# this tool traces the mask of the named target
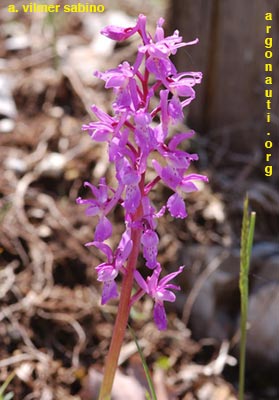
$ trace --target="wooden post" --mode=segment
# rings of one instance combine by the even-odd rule
[[[201,70],[204,75],[203,83],[197,90],[197,98],[191,105],[187,121],[190,127],[202,133],[206,133],[212,137],[229,140],[229,145],[233,150],[241,152],[251,151],[251,146],[261,146],[265,139],[266,123],[265,74],[265,37],[273,36],[273,84],[272,117],[271,131],[274,139],[279,130],[278,101],[279,71],[278,28],[279,10],[279,2],[275,0],[255,0],[251,1],[235,0],[173,0],[170,7],[169,20],[170,30],[178,28],[185,41],[190,41],[199,36],[200,41],[199,45],[187,47],[177,53],[175,62],[179,70]],[[271,35],[266,34],[265,12],[272,12],[273,19]]]

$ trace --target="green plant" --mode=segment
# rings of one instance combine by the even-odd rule
[[[150,392],[149,394],[147,391],[146,396],[147,400],[157,400],[155,389],[154,387],[150,373],[145,359],[141,348],[138,342],[135,334],[133,330],[129,324],[128,326],[130,331],[136,344],[137,349],[140,356],[143,367],[147,381]]]
[[[249,213],[248,209],[249,207],[249,203],[248,196],[246,196],[244,203],[241,236],[240,265],[240,275],[239,284],[241,303],[241,313],[240,332],[241,336],[240,341],[240,350],[239,373],[239,400],[244,400],[245,378],[245,369],[246,347],[247,325],[248,298],[249,292],[249,276],[250,262],[256,219],[256,213],[254,212]]]
[[[4,394],[4,393],[6,389],[14,377],[15,375],[15,373],[11,373],[7,378],[5,382],[4,382],[0,388],[0,400],[10,400],[12,399],[14,395],[13,392],[8,392],[10,393]]]

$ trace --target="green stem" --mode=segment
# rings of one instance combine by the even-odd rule
[[[239,400],[244,400],[245,382],[245,363],[246,341],[247,333],[246,329],[247,317],[247,308],[245,307],[241,307],[241,327],[240,325],[241,333],[240,350],[239,371]]]
[[[110,400],[111,396],[112,387],[118,363],[119,356],[129,318],[130,306],[130,302],[134,278],[134,271],[136,268],[140,247],[140,241],[142,232],[140,228],[132,228],[131,237],[133,243],[133,247],[128,259],[126,269],[126,274],[124,275],[119,303],[118,312],[116,318],[109,350],[106,360],[103,380],[100,391],[99,400]],[[142,208],[141,204],[133,217],[134,222],[142,218]],[[140,186],[143,191],[144,177],[143,175]]]
[[[148,367],[141,348],[138,342],[135,334],[132,328],[129,325],[129,329],[131,333],[136,344],[137,349],[140,356],[143,367],[147,381],[149,387],[150,393],[149,395],[148,391],[147,394],[151,400],[157,400],[157,398],[155,390],[151,377]]]
[[[4,382],[0,388],[0,400],[4,399],[4,397],[3,396],[6,389],[14,377],[15,376],[15,372],[12,372],[7,378],[5,382]]]
[[[240,329],[241,333],[240,346],[239,375],[239,400],[244,400],[245,384],[245,368],[247,329],[248,299],[249,290],[248,285],[248,278],[249,274],[250,262],[253,240],[255,225],[256,214],[253,211],[249,217],[248,213],[248,198],[246,197],[244,204],[244,210],[242,227],[241,250],[240,282],[239,283],[240,288],[241,304],[241,318]]]

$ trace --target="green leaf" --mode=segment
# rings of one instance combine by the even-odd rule
[[[130,331],[136,344],[141,360],[145,374],[150,392],[149,394],[147,391],[146,396],[147,400],[157,400],[155,389],[153,384],[152,380],[147,364],[140,346],[138,342],[134,332],[132,328],[128,325]]]
[[[245,380],[245,367],[246,345],[246,338],[247,334],[246,327],[247,323],[248,303],[249,289],[248,285],[249,281],[249,277],[250,261],[252,249],[256,217],[256,213],[252,212],[249,216],[249,200],[247,195],[244,201],[243,214],[241,237],[240,264],[240,275],[239,284],[241,303],[241,313],[240,332],[241,336],[240,341],[240,349],[239,372],[239,400],[244,400]]]
[[[14,377],[15,375],[15,373],[14,372],[10,374],[0,388],[0,400],[8,400],[12,399],[14,393],[10,392],[4,395],[4,393],[6,389]]]

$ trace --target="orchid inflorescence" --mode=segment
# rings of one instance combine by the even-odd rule
[[[77,198],[77,204],[87,204],[86,215],[99,217],[95,232],[94,240],[86,245],[95,247],[106,255],[106,261],[96,267],[98,281],[103,282],[102,304],[119,295],[115,280],[118,275],[127,273],[127,268],[133,268],[134,283],[139,287],[137,291],[130,299],[130,306],[144,294],[148,294],[154,301],[154,320],[159,330],[166,329],[167,324],[164,301],[175,301],[175,295],[172,291],[180,288],[169,282],[183,271],[183,266],[179,267],[178,271],[171,273],[160,279],[161,266],[157,259],[159,238],[156,232],[157,220],[168,210],[172,217],[184,219],[187,215],[183,195],[198,189],[194,181],[207,181],[207,177],[199,174],[186,174],[191,162],[198,159],[198,154],[190,154],[178,148],[181,142],[193,136],[193,131],[176,134],[169,139],[170,126],[184,120],[183,110],[195,97],[194,85],[201,83],[202,72],[186,72],[178,73],[170,58],[181,47],[198,43],[197,39],[191,42],[185,43],[177,30],[172,36],[164,37],[163,18],[158,21],[154,38],[146,31],[146,16],[140,15],[135,26],[130,28],[124,28],[109,26],[102,30],[102,34],[113,40],[122,41],[138,33],[144,43],[138,47],[138,52],[133,65],[125,61],[116,68],[103,72],[95,72],[95,76],[104,80],[106,89],[114,88],[115,100],[112,106],[113,116],[107,114],[95,105],[91,108],[97,118],[97,122],[91,122],[83,127],[95,142],[108,142],[108,160],[115,165],[117,188],[110,187],[102,177],[97,187],[85,181],[84,185],[90,188],[93,197],[88,199]],[[111,237],[114,228],[107,216],[119,203],[124,209],[125,229],[118,246],[114,251],[105,241]],[[149,193],[160,180],[174,192],[167,201],[166,205],[157,211],[149,198]],[[153,272],[145,280],[136,268],[128,266],[128,260],[133,251],[137,255],[142,251],[146,267]],[[150,182],[146,182],[146,170],[153,167],[154,177]],[[158,100],[154,107],[156,95]],[[136,233],[139,240],[134,239]]]

